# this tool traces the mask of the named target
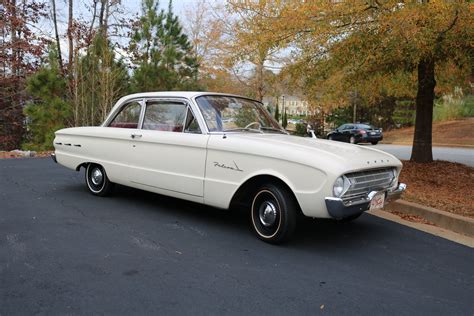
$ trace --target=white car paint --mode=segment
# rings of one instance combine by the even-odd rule
[[[110,181],[124,185],[222,208],[228,208],[235,193],[248,180],[254,177],[264,175],[276,177],[285,183],[293,192],[305,216],[324,218],[330,217],[325,204],[325,198],[333,196],[332,190],[335,181],[339,176],[351,172],[384,167],[396,167],[399,174],[402,164],[398,159],[387,153],[371,148],[319,139],[313,139],[280,134],[267,134],[236,132],[209,132],[195,100],[199,96],[207,94],[198,92],[159,92],[130,95],[119,100],[101,127],[80,127],[63,129],[56,132],[54,143],[57,162],[69,168],[77,170],[82,164],[92,162],[102,165],[106,171]],[[142,100],[150,98],[178,98],[187,102],[193,111],[202,130],[200,134],[106,127],[124,104],[131,100]]]

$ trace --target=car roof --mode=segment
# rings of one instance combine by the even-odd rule
[[[116,111],[124,104],[135,99],[146,98],[151,98],[168,97],[172,98],[178,97],[185,98],[190,100],[197,97],[202,96],[211,95],[217,95],[242,98],[258,102],[257,100],[251,99],[247,97],[232,94],[224,93],[213,92],[193,91],[158,91],[156,92],[144,92],[126,95],[119,99],[112,108],[109,113],[103,124],[105,124]]]
[[[248,97],[231,94],[225,93],[212,92],[194,91],[158,91],[156,92],[144,92],[127,95],[121,98],[118,103],[122,103],[128,100],[139,98],[162,97],[182,97],[190,99],[200,96],[209,95],[220,95],[225,96],[238,97],[242,98],[249,99]]]

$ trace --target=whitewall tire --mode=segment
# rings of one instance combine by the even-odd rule
[[[111,193],[114,184],[109,180],[106,173],[104,168],[100,165],[91,163],[87,165],[85,175],[86,184],[90,192],[94,195],[101,196],[105,196]]]
[[[295,230],[298,206],[292,193],[286,188],[282,186],[273,184],[265,184],[260,187],[253,196],[251,207],[251,222],[253,230],[258,238],[269,243],[277,244],[285,241],[289,239]]]

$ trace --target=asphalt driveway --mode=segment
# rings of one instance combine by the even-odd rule
[[[97,198],[88,193],[83,183],[83,175],[54,164],[50,159],[0,160],[0,315],[33,314],[191,314],[195,315],[224,314],[284,314],[447,315],[474,315],[474,249],[366,214],[352,224],[338,224],[327,221],[308,221],[301,226],[293,240],[283,246],[272,246],[257,240],[251,233],[245,217],[198,205],[119,186],[113,198]]]

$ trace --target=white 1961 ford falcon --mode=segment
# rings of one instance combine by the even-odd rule
[[[375,149],[325,140],[289,136],[259,102],[235,95],[195,92],[158,92],[128,95],[119,100],[103,124],[98,127],[83,127],[62,129],[55,133],[53,160],[76,171],[85,168],[85,181],[91,193],[100,197],[110,193],[115,183],[225,209],[235,206],[247,208],[253,229],[258,237],[267,242],[278,243],[288,239],[294,231],[299,213],[311,218],[333,218],[339,220],[353,220],[366,210],[380,208],[389,201],[400,197],[406,186],[397,182],[402,165],[394,156]]]

